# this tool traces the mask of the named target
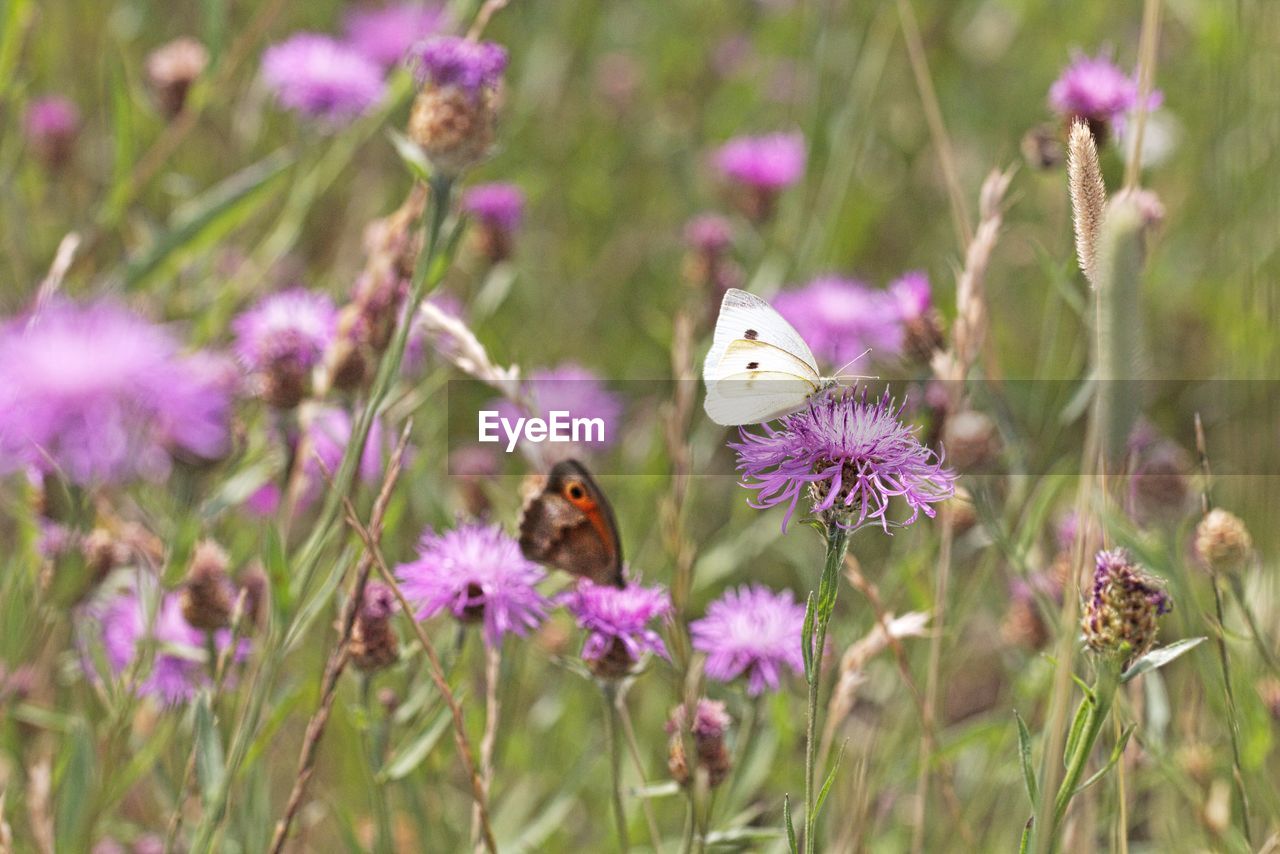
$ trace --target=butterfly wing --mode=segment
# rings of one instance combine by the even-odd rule
[[[730,426],[764,422],[789,413],[801,407],[810,396],[820,389],[821,379],[811,366],[795,355],[775,345],[757,340],[740,339],[731,342],[709,379],[704,408],[710,418],[718,424]]]
[[[791,325],[763,299],[740,289],[728,289],[723,299],[713,338],[713,342],[704,362],[704,380],[710,388],[718,373],[722,377],[726,373],[719,369],[721,362],[733,344],[740,341],[764,343],[780,349],[808,368],[808,372],[818,377],[818,366],[810,348]]]
[[[519,545],[526,558],[591,580],[597,583],[624,587],[622,550],[615,517],[607,499],[582,464],[567,459],[553,467],[541,489],[530,496],[523,509],[519,523]]]

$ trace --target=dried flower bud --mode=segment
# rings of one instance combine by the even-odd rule
[[[183,616],[192,627],[207,631],[212,631],[227,627],[230,623],[233,604],[233,589],[228,579],[227,573],[229,558],[220,546],[211,540],[205,540],[196,545],[189,567],[186,584],[181,599]]]
[[[629,675],[637,662],[620,639],[612,637],[605,652],[596,658],[585,658],[584,662],[593,675],[600,679],[607,681],[614,681],[622,679]]]
[[[1205,567],[1214,572],[1230,572],[1240,570],[1247,562],[1252,552],[1252,538],[1242,519],[1224,509],[1213,509],[1203,518],[1196,528],[1194,546],[1196,556]]]
[[[995,422],[985,413],[974,410],[966,410],[947,416],[943,432],[943,445],[947,452],[948,462],[961,471],[971,471],[987,467],[997,459],[1002,448],[1002,442]]]
[[[1039,125],[1028,131],[1022,138],[1021,149],[1023,156],[1031,168],[1042,171],[1053,170],[1062,164],[1065,152],[1058,128],[1053,125]]]
[[[182,112],[190,88],[205,70],[209,59],[208,52],[202,43],[188,37],[183,37],[174,40],[156,49],[147,57],[146,64],[147,79],[160,110],[170,119]]]
[[[674,708],[666,725],[669,741],[668,766],[673,778],[682,785],[688,784],[690,777],[687,759],[685,755],[683,738],[686,731],[692,734],[698,765],[707,772],[709,785],[714,788],[726,778],[732,766],[732,759],[724,738],[731,721],[723,703],[702,698],[698,701],[691,730],[686,727],[686,710],[683,704]]]
[[[1049,629],[1040,611],[1030,587],[1026,582],[1017,582],[1012,588],[1008,607],[1000,628],[1001,637],[1005,644],[1038,652],[1049,640]]]
[[[81,542],[81,551],[89,577],[95,583],[102,580],[113,570],[127,563],[131,555],[126,544],[121,542],[111,533],[103,528],[96,528],[84,536]]]
[[[353,629],[350,642],[350,652],[353,663],[361,671],[372,672],[386,668],[397,661],[399,657],[398,639],[390,624],[390,617],[395,612],[396,600],[390,588],[378,582],[370,582],[366,586]]]
[[[1181,520],[1187,511],[1190,494],[1190,483],[1188,475],[1190,460],[1182,449],[1172,442],[1161,440],[1141,450],[1129,482],[1129,495],[1133,518],[1140,524],[1163,522],[1175,523]]]
[[[1116,549],[1097,553],[1092,593],[1085,604],[1082,625],[1086,643],[1093,652],[1125,663],[1146,653],[1154,644],[1158,630],[1157,618],[1172,609],[1172,602],[1161,581],[1133,562],[1126,549]]]

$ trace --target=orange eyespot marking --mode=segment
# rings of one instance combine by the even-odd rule
[[[563,490],[564,497],[579,509],[586,510],[594,509],[595,503],[591,498],[583,484],[578,481],[569,481],[565,486]]]

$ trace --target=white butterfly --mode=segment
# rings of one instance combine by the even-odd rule
[[[725,293],[716,326],[712,346],[704,361],[703,376],[707,389],[704,407],[709,417],[718,424],[729,426],[765,422],[796,411],[812,397],[838,385],[838,378],[821,375],[811,349],[791,325],[763,299],[739,289],[730,289]]]

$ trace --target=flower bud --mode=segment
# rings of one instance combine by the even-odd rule
[[[1091,595],[1085,603],[1082,626],[1087,646],[1094,652],[1123,663],[1144,655],[1154,644],[1158,630],[1158,617],[1172,610],[1172,602],[1161,581],[1134,562],[1124,548],[1098,552]]]
[[[688,731],[692,734],[698,766],[707,772],[709,785],[714,788],[724,781],[732,767],[732,758],[723,738],[731,721],[723,703],[702,698],[698,701],[691,730],[686,727],[686,708],[682,705],[674,708],[666,725],[669,741],[668,768],[674,779],[682,785],[687,785],[691,778],[688,762],[684,750],[684,734]]]
[[[496,92],[507,63],[507,53],[500,45],[438,35],[422,43],[414,58],[415,71],[423,86],[412,108],[408,129],[409,137],[420,146],[434,167],[446,175],[456,176],[486,157],[494,141],[498,97]]]
[[[1232,572],[1241,569],[1247,562],[1252,552],[1252,538],[1243,521],[1228,511],[1221,509],[1214,509],[1204,516],[1196,528],[1194,546],[1196,556],[1205,567],[1214,572]]]
[[[1047,171],[1060,167],[1064,158],[1064,148],[1059,129],[1051,124],[1035,126],[1022,137],[1021,150],[1024,158],[1030,167],[1039,171]]]
[[[220,546],[212,540],[206,540],[197,544],[189,565],[186,584],[181,597],[182,613],[188,624],[197,629],[212,631],[230,626],[233,601],[232,597],[233,589],[228,579],[227,573],[229,558]]]
[[[350,643],[350,653],[354,665],[363,672],[373,672],[384,669],[397,661],[399,657],[398,638],[390,624],[390,617],[395,612],[396,600],[390,588],[378,582],[370,582],[366,586],[353,628]]]
[[[946,419],[943,432],[943,445],[947,452],[948,462],[961,471],[971,471],[986,468],[998,458],[1002,448],[1002,442],[995,422],[985,413],[974,410],[965,410],[949,415]]]
[[[205,70],[209,59],[208,52],[202,43],[188,37],[182,37],[169,42],[150,53],[146,61],[146,71],[147,79],[159,108],[166,117],[173,118],[183,111],[190,88]]]
[[[473,239],[480,254],[493,264],[507,260],[513,254],[516,234],[522,224],[524,209],[524,197],[520,189],[514,185],[503,183],[491,183],[468,188],[462,199],[461,206],[473,219],[475,227]]]
[[[252,626],[258,624],[262,616],[263,608],[267,602],[269,590],[269,580],[264,567],[260,561],[255,559],[240,573],[239,584],[244,597],[244,613],[242,618],[246,625]]]
[[[104,528],[96,528],[83,537],[80,545],[82,554],[89,577],[95,583],[102,580],[113,570],[127,563],[130,557],[128,545],[119,540]]]
[[[57,171],[69,163],[74,152],[74,144],[81,127],[81,118],[78,108],[70,101],[57,95],[33,100],[26,109],[24,127],[26,139],[36,158],[50,171]]]

